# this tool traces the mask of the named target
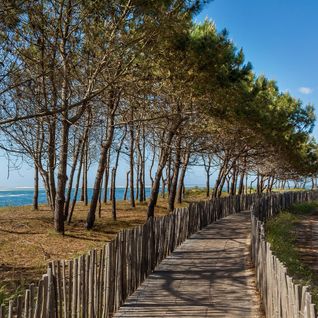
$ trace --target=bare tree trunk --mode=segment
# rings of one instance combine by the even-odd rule
[[[165,194],[166,180],[163,176],[162,174],[162,179],[161,194],[162,198],[165,198]],[[152,185],[153,187],[153,182]]]
[[[36,140],[36,152],[34,160],[34,185],[33,204],[33,210],[38,210],[38,205],[39,187],[39,171],[40,155],[41,151],[40,150],[40,132],[41,130],[39,124],[37,125]]]
[[[210,173],[212,161],[212,159],[211,155],[208,155],[208,159],[206,163],[205,156],[206,155],[202,155],[203,162],[206,173],[206,194],[207,198],[210,197],[210,179],[211,173]]]
[[[101,218],[102,204],[101,199],[102,191],[100,191],[100,194],[98,200],[98,214],[99,218]]]
[[[154,217],[154,212],[155,206],[157,202],[159,189],[160,187],[160,181],[162,173],[163,170],[165,165],[163,164],[159,164],[158,167],[154,180],[154,181],[149,201],[147,214],[148,218]]]
[[[210,168],[208,168],[206,172],[206,197],[209,197],[210,195]]]
[[[50,199],[50,203],[52,211],[54,211],[55,207],[56,186],[55,185],[55,158],[56,144],[55,140],[56,128],[55,119],[54,121],[51,125],[49,131],[48,152],[48,186]]]
[[[110,95],[110,106],[109,108],[111,111],[110,119],[107,131],[105,140],[102,144],[99,162],[95,180],[94,185],[92,197],[89,210],[87,216],[86,229],[90,229],[94,226],[96,209],[101,187],[101,184],[106,166],[107,154],[111,145],[113,140],[114,130],[114,120],[115,114],[119,101],[120,96],[117,96],[117,101],[115,96],[113,90]]]
[[[220,193],[222,193],[223,188],[225,180],[223,181],[226,169],[227,164],[227,160],[224,160],[224,161],[221,166],[219,170],[218,176],[215,183],[212,195],[212,197],[216,198],[216,197],[220,196]],[[221,185],[221,189],[220,187]]]
[[[83,185],[84,203],[86,207],[88,204],[88,154],[89,148],[88,141],[87,141],[85,149],[85,159],[84,163],[83,178]]]
[[[166,170],[166,180],[168,195],[170,195],[171,181],[171,154],[169,154]]]
[[[116,196],[115,192],[116,184],[115,186],[116,172],[116,168],[113,168],[112,171],[111,175],[111,179],[112,197],[112,218],[115,222],[117,220],[116,207]]]
[[[226,180],[227,182],[227,178],[228,176],[227,175],[223,175],[220,185],[218,192],[217,197],[221,197],[222,196],[223,188],[225,184]]]
[[[116,151],[116,155],[115,166],[112,170],[111,181],[111,187],[112,199],[111,197],[112,205],[112,214],[113,220],[117,221],[116,220],[116,175],[119,162],[119,158],[120,154],[124,141],[126,137],[127,131],[127,127],[125,127],[125,131],[122,137],[119,145]]]
[[[238,195],[242,195],[244,191],[244,182],[245,172],[243,169],[240,175],[240,180],[239,184]]]
[[[104,176],[104,187],[103,202],[106,203],[107,203],[108,186],[109,178],[110,159],[110,151],[108,151],[106,166]]]
[[[154,210],[157,202],[159,190],[160,188],[160,182],[162,175],[163,170],[165,166],[169,155],[171,151],[170,148],[173,138],[174,137],[177,130],[182,122],[181,118],[180,120],[175,123],[171,130],[169,130],[169,131],[166,142],[165,142],[161,151],[156,174],[154,179],[154,183],[151,192],[148,206],[147,215],[148,219],[154,217]]]
[[[125,200],[127,200],[127,196],[129,184],[129,177],[130,171],[127,171],[126,176],[126,184],[123,200],[127,201]]]
[[[188,164],[190,156],[189,152],[186,152],[185,157],[184,155],[182,167],[179,180],[179,184],[177,192],[177,201],[178,203],[182,203],[182,201],[184,190],[184,181]]]
[[[55,230],[60,233],[64,234],[64,215],[65,193],[65,189],[67,178],[66,174],[67,172],[68,145],[68,140],[69,124],[65,118],[62,123],[61,141],[60,158],[59,162],[58,179],[57,189],[56,196],[55,204],[54,223]],[[64,117],[68,117],[65,114]]]
[[[73,184],[73,180],[76,168],[78,162],[78,158],[80,154],[81,150],[81,148],[85,146],[85,142],[87,133],[88,132],[88,128],[86,128],[84,134],[78,144],[76,148],[76,150],[73,157],[73,161],[70,173],[68,184],[68,188],[67,193],[64,210],[64,217],[66,221],[68,217],[68,215],[69,207],[72,189]]]
[[[171,212],[174,210],[175,204],[176,193],[178,181],[180,167],[181,151],[181,139],[179,138],[177,145],[174,168],[173,175],[169,197],[169,211]]]
[[[79,167],[77,177],[73,199],[71,205],[71,207],[68,213],[67,223],[70,224],[75,206],[77,201],[77,197],[79,189],[80,184],[81,172],[83,162],[84,158],[84,145],[83,145],[80,158]]]
[[[133,124],[130,124],[130,151],[129,155],[130,163],[130,203],[132,208],[136,207],[135,206],[135,202],[134,185],[134,128]]]
[[[151,186],[153,186],[154,180],[152,174],[152,170],[154,165],[156,153],[156,149],[157,148],[153,147],[153,154],[150,167],[149,174],[151,182]]]
[[[136,181],[135,179],[136,183],[135,187],[136,189],[136,193],[135,200],[138,200],[139,198],[139,184],[140,178],[139,180],[140,174],[139,176],[140,166],[140,162],[138,157],[137,161],[136,170]]]
[[[80,201],[84,202],[85,196],[85,184],[84,186],[85,180],[85,173],[84,175],[85,167],[85,158],[84,158],[82,163],[82,167],[83,166],[81,170],[83,171],[82,179],[81,192]],[[85,157],[85,152],[84,155]]]
[[[236,193],[237,176],[237,170],[236,165],[234,165],[232,175],[232,180],[230,188],[230,195],[235,195]]]
[[[139,202],[144,202],[145,200],[145,172],[145,137],[144,128],[143,126],[142,141],[142,149],[140,146],[140,137],[137,145],[139,168],[139,178],[138,176],[139,182]]]
[[[33,210],[38,210],[38,204],[39,186],[39,170],[37,164],[35,164],[34,171],[34,186],[33,203]]]

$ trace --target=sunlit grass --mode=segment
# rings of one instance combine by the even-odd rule
[[[310,289],[313,297],[313,301],[318,307],[318,274],[307,265],[303,261],[297,247],[297,226],[303,217],[317,212],[318,202],[297,204],[293,206],[287,211],[282,212],[270,220],[266,224],[266,237],[272,248],[273,252],[286,267],[290,276],[294,278],[297,283],[310,286]]]

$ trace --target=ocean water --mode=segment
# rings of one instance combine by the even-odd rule
[[[9,206],[17,206],[32,205],[33,195],[34,191],[31,189],[11,189],[9,190],[0,190],[0,207]],[[39,204],[47,203],[46,194],[44,189],[39,189]],[[116,199],[121,200],[123,199],[125,188],[116,188]],[[92,188],[88,188],[88,197],[90,200],[92,193]],[[148,197],[150,193],[150,188],[146,188],[146,196]],[[81,191],[79,190],[77,197],[77,199],[80,199]],[[129,190],[127,196],[129,199]],[[73,199],[73,192],[71,197]],[[109,197],[109,190],[108,195]]]

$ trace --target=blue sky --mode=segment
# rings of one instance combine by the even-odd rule
[[[318,0],[312,0],[221,0],[214,0],[207,5],[195,19],[197,21],[202,21],[207,17],[215,22],[218,30],[227,29],[230,37],[238,48],[243,48],[247,60],[252,62],[255,74],[263,74],[270,79],[275,79],[282,91],[288,90],[293,96],[302,99],[304,103],[313,103],[316,107],[316,112],[318,113],[318,41],[317,33],[318,29]],[[19,186],[33,186],[33,169],[24,166],[20,171],[11,171],[9,180],[6,176],[7,166],[5,159],[0,157],[0,189]],[[204,184],[204,172],[199,168],[192,168],[186,179],[187,185]],[[117,185],[124,185],[126,164],[122,163],[118,178]],[[88,181],[92,184],[94,174],[93,170]],[[318,140],[318,126],[314,131],[314,135]]]
[[[243,48],[247,60],[251,62],[257,75],[264,74],[267,78],[276,80],[281,91],[288,90],[293,96],[301,99],[305,103],[314,103],[318,114],[318,39],[317,35],[318,27],[318,0],[312,0],[214,0],[205,6],[204,10],[196,17],[196,21],[202,21],[207,17],[215,21],[218,30],[227,29],[231,38],[238,48]],[[314,134],[318,140],[318,126],[314,129]]]

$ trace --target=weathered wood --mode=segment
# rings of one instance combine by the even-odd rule
[[[11,300],[9,301],[8,314],[8,318],[13,318],[13,300]]]
[[[42,301],[41,316],[39,317],[43,318],[49,317],[47,315],[47,305],[49,291],[48,293],[49,286],[48,283],[48,274],[44,274],[46,275],[43,275],[43,294]]]
[[[266,317],[273,318],[304,318],[313,318],[317,315],[307,286],[301,287],[294,283],[292,278],[288,276],[286,267],[272,253],[270,244],[265,240],[264,221],[296,203],[317,199],[318,195],[317,191],[307,192],[289,192],[281,194],[273,194],[270,196],[263,196],[254,201],[252,212],[252,259],[256,269],[256,280],[264,305]]]
[[[39,281],[37,293],[37,297],[36,301],[35,308],[34,318],[39,318],[41,317],[41,313],[43,298],[43,281],[42,279]]]
[[[18,296],[17,301],[17,308],[16,312],[17,314],[17,318],[22,318],[23,302],[23,298],[22,296]]]
[[[270,312],[272,317],[295,317],[299,318],[301,314],[311,317],[314,310],[308,291],[300,291],[286,273],[286,269],[272,254],[268,245],[264,240],[264,231],[261,222],[295,203],[318,199],[318,191],[304,191],[259,196],[255,194],[249,195],[218,198],[208,201],[189,204],[187,208],[176,209],[168,215],[158,218],[152,218],[143,225],[123,231],[100,251],[92,251],[78,259],[67,261],[54,261],[49,267],[47,272],[36,286],[30,285],[23,297],[11,303],[11,316],[22,317],[42,317],[46,318],[57,317],[69,318],[74,317],[109,317],[140,285],[162,260],[172,253],[174,249],[192,235],[209,224],[227,216],[253,207],[255,218],[251,220],[253,225],[252,242],[252,257],[254,261],[258,260],[256,269],[257,283],[263,298],[266,312]]]
[[[71,317],[74,318],[77,316],[77,303],[78,279],[78,259],[74,259],[73,264],[73,277],[72,296],[72,300],[71,313]]]
[[[2,304],[0,306],[0,318],[5,318],[5,306],[6,305]]]
[[[67,295],[67,291],[66,274],[65,261],[62,261],[62,271],[61,275],[62,283],[62,288],[63,298],[60,299],[60,302],[63,302],[63,317],[68,317],[68,308]]]

